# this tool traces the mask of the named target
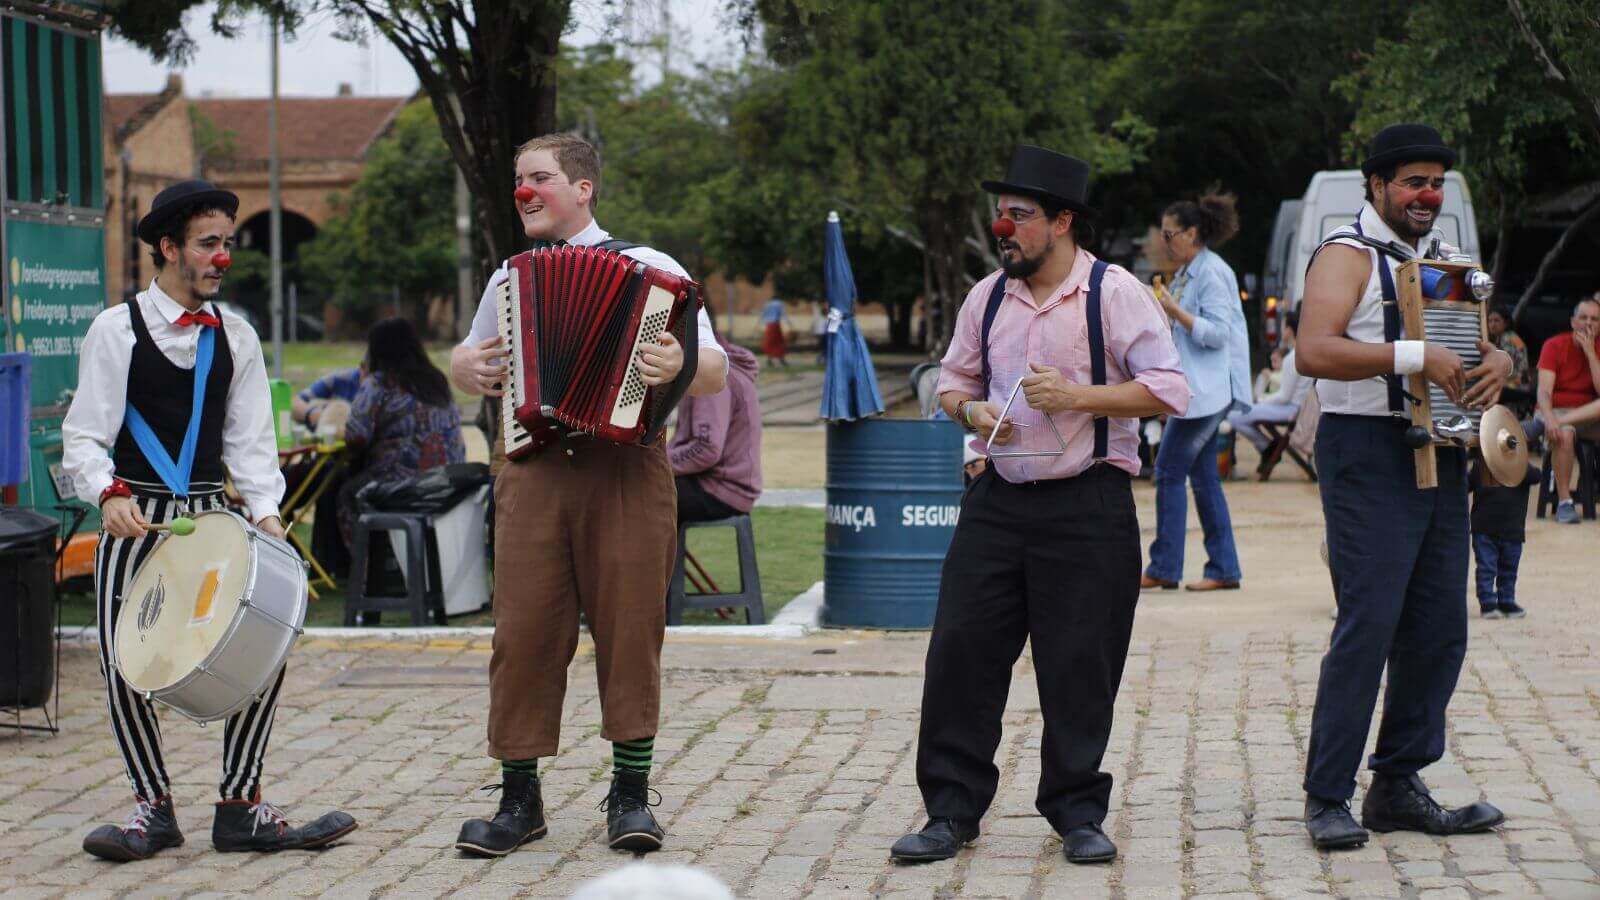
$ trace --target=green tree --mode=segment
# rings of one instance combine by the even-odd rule
[[[705,185],[733,165],[734,155],[726,137],[726,107],[731,73],[702,68],[685,75],[670,73],[654,85],[642,90],[631,63],[611,44],[564,49],[559,71],[562,86],[556,127],[585,134],[601,151],[604,167],[596,216],[610,232],[625,240],[648,244],[674,256],[697,278],[719,267],[708,252],[704,233],[710,199]]]
[[[1276,0],[1069,0],[1075,25],[1068,45],[1098,61],[1104,70],[1102,92],[1160,130],[1141,165],[1105,182],[1098,196],[1109,231],[1142,234],[1172,201],[1191,198],[1215,184],[1238,194],[1242,233],[1222,251],[1240,271],[1259,270],[1281,200],[1300,197],[1316,171],[1346,167],[1353,162],[1347,140],[1357,101],[1328,89],[1382,33],[1407,34],[1397,26],[1409,4],[1396,0],[1349,0],[1323,5]]]
[[[1560,0],[1427,0],[1410,5],[1400,40],[1380,37],[1362,58],[1362,66],[1336,83],[1337,93],[1361,105],[1347,141],[1352,150],[1381,127],[1394,121],[1413,120],[1431,122],[1462,152],[1461,166],[1473,187],[1480,224],[1499,233],[1492,267],[1498,283],[1504,270],[1509,231],[1523,220],[1530,199],[1600,176],[1600,167],[1586,150],[1600,139],[1600,19]],[[1515,316],[1538,294],[1546,275],[1573,238],[1600,215],[1600,199],[1592,201],[1556,242],[1518,300]]]
[[[721,220],[724,245],[778,236],[782,244],[765,254],[774,263],[785,249],[803,265],[818,266],[822,221],[831,207],[863,231],[907,244],[921,257],[920,286],[928,304],[930,349],[942,349],[953,326],[954,312],[981,267],[992,266],[980,179],[1002,170],[1014,143],[1038,143],[1088,158],[1101,175],[1124,170],[1139,158],[1147,133],[1132,117],[1097,116],[1093,103],[1095,73],[1081,58],[1061,51],[1068,23],[1060,4],[1032,0],[968,2],[953,16],[950,4],[923,0],[884,4],[863,0],[837,0],[822,14],[804,0],[754,0],[752,12],[762,23],[767,50],[777,69],[754,78],[733,128],[744,171],[724,177],[713,226]],[[746,253],[744,263],[760,263],[759,255]]]
[[[216,33],[232,37],[249,17],[264,13],[276,16],[289,35],[311,16],[332,15],[341,35],[355,41],[379,37],[391,43],[413,68],[437,118],[444,141],[474,197],[486,199],[474,207],[488,256],[485,263],[512,255],[527,244],[512,203],[505,199],[512,180],[514,148],[531,137],[554,130],[557,92],[556,67],[560,36],[568,24],[572,0],[219,0],[208,25]],[[201,4],[201,0],[129,0],[111,7],[112,29],[163,60],[184,61],[196,47],[183,25],[183,13]]]
[[[452,293],[455,285],[454,202],[454,174],[449,153],[432,112],[422,100],[405,107],[396,118],[391,132],[373,145],[361,177],[347,196],[336,198],[337,213],[300,252],[300,265],[314,288],[324,292],[337,306],[359,316],[397,295],[405,307],[433,296]]]

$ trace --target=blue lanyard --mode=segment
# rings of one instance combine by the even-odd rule
[[[201,330],[194,373],[193,405],[190,419],[183,440],[178,459],[175,463],[144,417],[130,404],[126,406],[125,414],[126,423],[137,445],[147,460],[174,496],[186,499],[190,493],[190,483],[203,411],[206,386],[214,355],[215,328],[200,326]]]

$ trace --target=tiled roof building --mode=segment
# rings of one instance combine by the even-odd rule
[[[133,236],[133,227],[160,189],[185,178],[204,177],[240,195],[239,244],[266,252],[269,238],[268,125],[269,99],[186,98],[180,76],[172,75],[163,91],[155,94],[106,94],[104,120],[106,174],[108,301],[122,297],[127,288],[143,289],[155,272],[147,251]],[[279,127],[285,258],[292,258],[299,244],[311,238],[333,213],[330,197],[348,190],[360,176],[368,149],[384,134],[410,97],[359,97],[344,95],[327,98],[279,98]]]

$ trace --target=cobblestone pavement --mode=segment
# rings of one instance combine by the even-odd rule
[[[979,842],[951,862],[901,867],[887,861],[888,844],[922,820],[913,769],[924,635],[831,632],[791,641],[669,638],[656,777],[668,845],[650,861],[689,863],[712,870],[742,896],[1136,897],[1375,896],[1442,898],[1501,896],[1600,897],[1600,668],[1594,610],[1600,527],[1533,523],[1523,569],[1524,621],[1472,623],[1472,644],[1454,703],[1448,756],[1424,774],[1442,801],[1458,804],[1484,795],[1507,811],[1509,822],[1494,834],[1443,839],[1407,834],[1378,835],[1361,850],[1326,856],[1311,850],[1300,823],[1302,764],[1319,661],[1329,630],[1326,574],[1315,556],[1321,525],[1304,502],[1310,486],[1282,486],[1276,494],[1233,491],[1247,588],[1226,596],[1145,595],[1106,764],[1117,780],[1107,829],[1123,851],[1113,866],[1076,867],[1063,862],[1059,841],[1033,810],[1040,718],[1028,660],[1018,665],[1000,755],[1002,785]],[[461,820],[493,811],[496,768],[483,754],[488,639],[338,642],[312,637],[294,655],[267,762],[267,795],[299,821],[336,806],[357,815],[363,827],[327,851],[251,856],[215,854],[207,840],[222,731],[165,717],[170,770],[188,843],[150,861],[117,866],[90,859],[79,848],[88,829],[129,813],[128,788],[108,732],[92,647],[65,648],[61,735],[0,735],[0,896],[161,895],[258,892],[282,895],[558,896],[630,860],[602,844],[608,761],[586,641],[573,668],[562,752],[543,768],[550,836],[498,861],[468,860],[451,848]]]

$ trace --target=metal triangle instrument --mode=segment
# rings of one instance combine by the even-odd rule
[[[997,424],[985,444],[985,454],[992,459],[1045,457],[1061,456],[1066,450],[1065,442],[1060,434],[1052,416],[1045,414],[1044,418],[1060,449],[1033,451],[996,451],[993,446],[995,433],[999,430],[999,423],[1004,421],[1022,387],[1021,380],[1019,379],[997,419]]]

